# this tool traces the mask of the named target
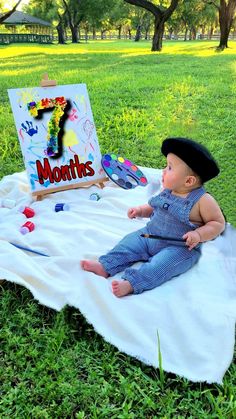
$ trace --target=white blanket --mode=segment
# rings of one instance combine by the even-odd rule
[[[66,305],[77,307],[87,320],[104,339],[114,345],[121,351],[138,359],[149,365],[158,367],[158,348],[157,331],[159,334],[163,369],[197,382],[220,383],[232,360],[234,347],[234,332],[236,312],[236,230],[228,225],[225,235],[203,245],[202,255],[198,263],[189,271],[157,288],[142,294],[116,298],[111,291],[111,281],[81,270],[80,260],[86,258],[96,259],[114,245],[127,233],[142,227],[147,220],[130,220],[127,216],[127,209],[131,206],[146,203],[151,194],[159,190],[153,181],[160,178],[160,171],[141,167],[151,183],[146,187],[138,187],[130,191],[119,188],[112,182],[107,182],[106,187],[102,190],[95,186],[89,188],[64,191],[45,196],[41,202],[32,202],[25,171],[4,177],[0,183],[0,199],[6,198],[16,200],[16,206],[11,209],[0,207],[0,278],[25,286],[40,303],[59,311]],[[28,220],[17,209],[22,205],[32,206],[36,214],[31,220],[35,225],[35,230],[25,235],[20,233],[18,228]],[[8,243],[12,242],[51,255],[46,257],[23,251]],[[71,206],[69,211],[54,212],[55,204],[65,202]],[[99,193],[101,199],[97,201],[89,200],[90,194],[94,192]],[[121,274],[115,276],[120,279]]]

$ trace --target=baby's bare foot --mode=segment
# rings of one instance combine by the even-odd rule
[[[118,281],[114,280],[113,282],[112,280],[112,291],[115,296],[120,297],[128,295],[133,293],[133,288],[129,282],[129,281],[126,280],[122,281]]]
[[[81,268],[86,271],[92,272],[96,274],[105,278],[108,278],[109,276],[109,275],[104,269],[101,263],[97,261],[89,260],[82,260],[80,264],[81,264]]]

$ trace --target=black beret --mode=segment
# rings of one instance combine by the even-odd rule
[[[220,171],[218,166],[216,162],[210,153],[207,148],[192,140],[185,138],[176,138],[168,138],[163,141],[161,151],[166,157],[170,152],[176,155],[184,161],[195,173],[199,175],[203,183],[217,176]]]

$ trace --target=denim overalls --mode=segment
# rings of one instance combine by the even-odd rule
[[[165,237],[181,238],[186,232],[197,229],[198,225],[192,224],[189,220],[189,214],[194,204],[206,193],[204,188],[200,187],[190,192],[186,198],[173,195],[169,189],[165,189],[159,195],[152,197],[149,201],[149,205],[153,206],[153,212],[147,225],[143,228],[126,236],[109,252],[98,259],[103,266],[106,272],[112,276],[119,272],[124,270],[122,277],[130,282],[134,290],[134,294],[138,294],[142,292],[156,287],[191,268],[198,260],[201,254],[199,245],[190,251],[184,242],[178,242],[140,237],[142,233],[158,235]],[[128,267],[139,261],[145,261],[139,268]]]

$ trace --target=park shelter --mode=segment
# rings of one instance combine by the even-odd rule
[[[16,11],[4,20],[0,26],[0,44],[21,43],[51,43],[53,39],[52,31],[52,27],[51,23],[35,17],[23,12]]]

